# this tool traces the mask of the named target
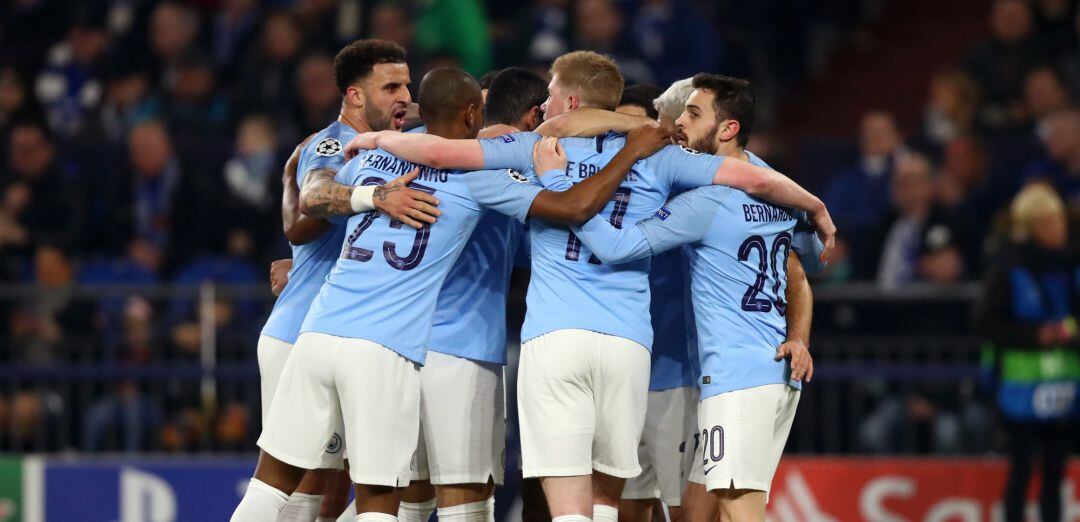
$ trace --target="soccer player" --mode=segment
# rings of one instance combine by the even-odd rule
[[[519,375],[519,407],[522,435],[523,470],[526,477],[540,477],[555,521],[615,520],[624,479],[640,474],[636,451],[644,422],[652,339],[648,308],[648,260],[614,266],[600,263],[568,228],[534,220],[531,229],[533,259]],[[835,230],[821,201],[782,175],[738,160],[709,156],[671,145],[630,170],[626,182],[603,212],[614,225],[632,224],[653,214],[672,190],[684,190],[717,183],[737,187],[779,203],[810,211],[830,244]],[[437,167],[532,169],[532,148],[540,138],[536,134],[522,133],[486,140],[446,140],[433,136],[372,133],[356,137],[351,145],[365,150],[378,147],[412,161]],[[553,63],[545,119],[585,106],[614,110],[622,90],[622,77],[613,61],[596,53],[580,51],[562,56]],[[589,139],[548,140],[538,146],[566,151],[570,176],[575,185],[588,181],[622,146],[622,136],[610,135]]]
[[[482,519],[492,516],[494,486],[503,484],[504,472],[505,425],[503,368],[506,363],[506,299],[517,246],[523,238],[523,223],[499,212],[484,212],[440,289],[425,363],[420,372],[420,437],[413,465],[412,481],[404,493],[398,517],[404,522],[427,522],[438,500],[439,520]],[[543,119],[539,108],[547,96],[546,80],[526,68],[510,67],[489,80],[481,136],[498,136],[501,130],[530,131]]]
[[[336,262],[312,304],[286,363],[258,445],[264,450],[252,481],[231,520],[241,522],[275,520],[306,470],[318,467],[334,428],[334,418],[341,415],[351,454],[349,473],[356,486],[358,521],[393,521],[398,512],[401,490],[409,481],[409,465],[419,436],[420,376],[439,289],[486,207],[523,220],[525,216],[540,217],[555,223],[582,223],[602,208],[632,164],[657,150],[668,137],[662,130],[647,128],[629,138],[628,146],[611,160],[611,165],[592,178],[563,192],[545,191],[535,184],[523,182],[516,172],[487,170],[461,173],[425,168],[411,187],[441,198],[442,211],[437,223],[414,230],[404,229],[402,223],[373,212],[353,215],[346,224],[348,232]],[[420,87],[420,109],[430,133],[452,138],[475,138],[481,123],[479,86],[471,76],[457,69],[442,68],[428,73]],[[412,164],[383,151],[375,151],[346,164],[336,177],[350,186],[381,186],[414,169]],[[343,202],[327,200],[336,209]]]
[[[795,232],[800,219],[791,210],[773,205],[737,190],[724,187],[703,187],[675,197],[651,218],[623,231],[596,217],[580,228],[571,227],[604,263],[630,263],[684,244],[690,244],[691,284],[697,328],[701,373],[701,399],[698,416],[701,443],[684,504],[688,521],[713,522],[718,508],[728,520],[764,520],[768,490],[791,427],[803,378],[810,379],[814,369],[807,347],[811,305],[808,285],[798,292],[787,292],[788,267],[797,266],[797,277],[805,286],[805,275],[789,255],[791,247],[813,252],[812,237]],[[710,154],[725,153],[763,162],[744,150],[753,122],[753,98],[748,81],[701,73],[693,78],[694,90],[677,125],[691,146]],[[714,494],[707,504],[701,500],[705,488]],[[798,315],[785,321],[785,314]]]
[[[408,74],[404,51],[394,43],[364,39],[343,48],[334,59],[334,74],[344,97],[338,119],[299,146],[287,163],[283,177],[284,187],[282,206],[284,231],[293,248],[293,264],[288,279],[292,281],[284,287],[261,333],[257,349],[261,380],[262,415],[264,424],[283,368],[299,333],[300,325],[339,251],[344,232],[344,223],[333,224],[323,219],[303,215],[300,210],[320,209],[316,195],[319,177],[332,177],[345,162],[342,145],[359,132],[394,127],[392,107],[410,100],[407,88]],[[337,491],[334,472],[321,471],[308,474],[291,497],[282,517],[281,521],[312,521],[319,515],[336,518],[343,508],[343,502],[324,502],[323,493]],[[420,211],[435,201],[429,194],[406,189],[389,193],[381,199],[355,191],[349,195],[366,196],[353,210],[377,209],[396,217],[407,218],[403,211],[417,207]],[[336,419],[334,433],[317,468],[324,470],[343,469],[343,457],[341,419]],[[403,79],[403,88],[385,89],[386,84],[395,85]],[[307,194],[303,194],[299,187],[306,182]],[[393,186],[400,186],[408,181],[403,179]]]
[[[657,120],[657,110],[654,106],[654,100],[662,94],[663,90],[654,85],[646,84],[640,84],[626,87],[623,91],[618,105],[614,112],[642,117],[646,117],[651,120]]]

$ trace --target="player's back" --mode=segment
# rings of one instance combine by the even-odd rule
[[[649,279],[651,298],[650,311],[654,335],[649,391],[656,391],[694,385],[699,371],[697,367],[696,329],[694,325],[693,305],[690,299],[689,270],[687,255],[682,248],[675,248],[653,256]]]
[[[332,222],[332,227],[314,241],[301,245],[291,245],[293,264],[289,274],[289,282],[278,298],[263,330],[263,334],[293,344],[299,334],[301,325],[314,299],[338,257],[345,228],[344,220]],[[297,184],[301,186],[307,174],[317,168],[331,168],[338,171],[344,164],[343,144],[351,140],[357,133],[353,128],[343,123],[336,121],[314,136],[301,152],[297,170]]]
[[[494,211],[485,211],[480,219],[459,257],[449,272],[439,293],[434,320],[428,345],[429,350],[473,360],[502,364],[506,364],[506,298],[516,250],[524,231],[523,224],[510,217]]]
[[[370,340],[393,350],[411,360],[422,363],[439,291],[446,276],[469,239],[485,206],[501,209],[522,219],[532,201],[513,186],[479,183],[492,180],[521,185],[505,175],[490,171],[458,172],[421,167],[421,173],[409,187],[436,195],[442,213],[435,224],[414,230],[375,211],[355,215],[349,218],[339,256],[301,329],[337,336]],[[412,170],[416,166],[379,149],[350,161],[338,175],[338,182],[351,185],[384,184]],[[534,196],[538,190],[527,191]]]
[[[790,209],[776,206],[737,190],[718,186],[696,189],[695,196],[716,210],[703,239],[692,244],[688,251],[691,270],[691,289],[697,326],[702,376],[702,397],[766,384],[787,383],[797,387],[798,382],[788,382],[787,367],[784,361],[774,362],[772,355],[786,337],[786,308],[787,262],[797,221]]]

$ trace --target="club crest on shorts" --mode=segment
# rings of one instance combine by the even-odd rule
[[[517,182],[526,183],[530,180],[526,177],[521,173],[515,170],[511,169],[507,169],[509,175],[513,180]]]
[[[686,146],[680,144],[680,148],[687,153],[693,155],[700,155],[703,153],[702,152],[694,150]]]
[[[325,138],[319,142],[318,142],[314,150],[317,155],[326,157],[338,155],[342,152],[342,146],[339,140],[332,138]]]
[[[334,433],[330,439],[326,447],[325,452],[332,454],[338,453],[342,447],[342,440],[340,434]]]

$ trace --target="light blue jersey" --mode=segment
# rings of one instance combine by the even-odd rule
[[[300,331],[369,340],[384,346],[415,362],[423,364],[440,288],[473,232],[485,208],[495,210],[523,221],[535,197],[542,189],[515,172],[490,170],[469,172],[448,171],[422,167],[421,174],[409,187],[434,194],[440,201],[441,216],[435,224],[415,230],[374,211],[351,216],[347,224],[347,234],[338,259],[314,301]],[[381,150],[374,150],[349,162],[338,175],[339,182],[351,185],[383,184],[412,170],[416,166]]]
[[[277,300],[261,333],[294,345],[299,334],[301,325],[315,297],[339,255],[341,242],[345,229],[345,223],[339,220],[319,238],[307,244],[291,246],[293,265],[289,273],[288,283]],[[315,169],[326,168],[338,172],[345,164],[344,145],[357,135],[356,130],[344,123],[336,121],[314,136],[300,154],[296,179],[298,186],[302,186],[303,181],[307,174]]]
[[[602,264],[569,228],[534,220],[530,224],[532,255],[532,272],[527,297],[527,312],[521,336],[523,342],[553,331],[565,329],[583,329],[629,339],[651,349],[653,337],[649,313],[650,294],[648,276],[650,261],[646,259],[616,265]],[[670,192],[709,185],[724,158],[696,153],[676,146],[668,146],[651,157],[637,163],[599,215],[618,228],[632,225],[652,215],[664,202]],[[624,137],[615,133],[594,138],[565,138],[560,140],[568,159],[566,173],[571,183],[578,183],[599,172],[625,143]],[[517,133],[480,141],[484,152],[485,168],[508,168],[526,172],[532,170],[532,147],[541,138],[533,133]]]
[[[786,339],[785,296],[787,280],[786,268],[797,220],[790,210],[775,206],[734,189],[716,186],[700,188],[673,198],[651,218],[630,229],[618,231],[602,220],[594,218],[579,229],[579,237],[605,260],[619,262],[641,259],[687,243],[691,273],[691,288],[698,338],[702,398],[740,389],[778,383],[800,388],[801,383],[789,379],[790,369],[787,361],[774,361],[775,349]],[[815,255],[811,250],[802,260]]]
[[[428,346],[429,350],[472,360],[506,365],[506,303],[511,271],[514,265],[516,252],[524,231],[524,224],[500,213],[488,211],[484,213],[456,262],[451,269],[439,293]]]

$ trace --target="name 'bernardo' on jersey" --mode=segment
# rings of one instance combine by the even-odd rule
[[[449,172],[422,165],[417,165],[393,156],[378,154],[369,154],[362,158],[359,168],[370,168],[382,171],[396,176],[400,176],[408,173],[414,168],[418,167],[421,169],[416,181],[427,182],[447,182],[449,178]]]
[[[786,221],[794,219],[791,214],[787,209],[764,204],[742,204],[745,222],[773,222]]]

